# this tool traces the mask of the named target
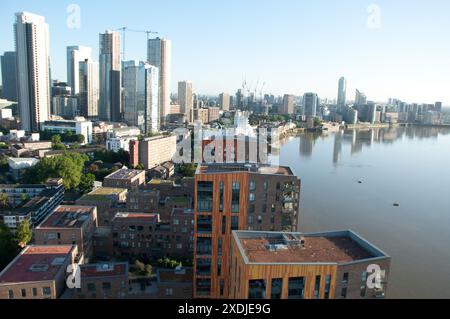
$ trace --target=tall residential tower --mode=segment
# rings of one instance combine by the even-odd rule
[[[186,120],[187,118],[188,122],[193,122],[193,95],[192,82],[188,81],[180,81],[182,82],[178,82],[178,101],[180,105],[180,112],[186,115]]]
[[[99,112],[100,120],[116,122],[120,122],[122,120],[121,89],[121,63],[120,40],[120,35],[116,32],[107,30],[106,32],[100,35],[100,52],[99,56],[100,72],[100,99]]]
[[[50,117],[50,69],[49,46],[49,28],[44,17],[26,12],[16,13],[15,32],[15,40],[17,59],[17,75],[19,111],[22,129],[29,132],[38,132],[41,125]]]
[[[166,118],[170,112],[170,104],[171,62],[171,41],[166,39],[155,38],[157,39],[149,39],[148,44],[147,59],[150,64],[156,66],[159,70],[159,103],[160,123],[163,124],[166,122]]]
[[[92,49],[88,47],[80,46],[68,46],[67,49],[67,81],[68,85],[72,88],[72,94],[75,95],[80,92],[79,73],[79,63],[86,60],[91,60]]]

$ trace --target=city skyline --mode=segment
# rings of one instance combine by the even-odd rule
[[[336,99],[336,80],[343,75],[348,81],[347,92],[353,92],[357,88],[364,92],[370,100],[385,101],[392,96],[409,102],[426,103],[441,101],[448,106],[450,102],[450,94],[446,88],[450,83],[450,64],[448,60],[450,46],[443,41],[447,22],[444,15],[449,7],[449,3],[435,0],[432,5],[415,3],[378,1],[375,8],[365,1],[328,5],[287,1],[282,4],[263,1],[251,1],[244,3],[231,2],[216,4],[188,4],[176,1],[163,4],[151,2],[140,5],[141,10],[132,10],[134,2],[130,1],[124,9],[121,2],[108,4],[112,13],[104,16],[97,14],[104,3],[76,2],[81,10],[80,29],[68,27],[67,20],[71,15],[67,10],[70,2],[26,1],[19,3],[4,3],[0,4],[4,17],[0,23],[0,34],[3,40],[0,46],[0,52],[14,50],[12,26],[15,12],[28,11],[44,16],[50,27],[50,32],[52,79],[67,81],[65,54],[67,46],[80,45],[92,47],[94,60],[98,55],[98,35],[106,29],[114,30],[126,26],[136,29],[147,29],[158,31],[160,37],[169,39],[173,42],[171,85],[171,92],[176,93],[178,80],[190,79],[197,93],[216,95],[222,92],[235,93],[245,78],[251,89],[265,82],[265,92],[279,95],[292,94],[300,96],[305,92],[315,92],[321,97]],[[127,32],[126,59],[144,60],[146,56],[146,39],[144,34]],[[380,20],[370,20],[380,8]],[[408,6],[408,15],[402,14],[404,6]],[[259,14],[253,14],[253,8],[258,8]],[[314,50],[304,50],[306,44]],[[229,18],[232,9],[235,18]],[[155,10],[162,14],[149,14]],[[195,19],[195,15],[207,18]]]

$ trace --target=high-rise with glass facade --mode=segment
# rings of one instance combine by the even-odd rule
[[[149,39],[148,42],[147,61],[152,65],[156,66],[159,70],[159,103],[160,123],[162,124],[166,122],[166,118],[170,113],[170,94],[171,72],[171,41],[166,39],[157,38],[155,39]]]
[[[17,90],[16,75],[17,77],[16,68],[16,52],[5,52],[1,57],[1,62],[2,84],[2,98],[6,99],[10,101],[17,101]]]
[[[116,122],[122,122],[121,72],[120,34],[117,32],[107,30],[106,32],[100,35],[100,52],[99,56],[100,72],[100,97],[99,114],[100,120]]]
[[[193,95],[192,82],[188,81],[180,81],[182,82],[178,82],[178,101],[180,105],[180,112],[186,115],[186,117],[189,122],[193,122]]]
[[[159,131],[159,110],[158,106],[159,100],[158,92],[159,74],[158,68],[145,62],[133,61],[127,61],[123,63],[124,116],[124,121],[129,125],[139,127],[143,133],[153,133]]]
[[[342,111],[345,107],[346,103],[346,97],[347,83],[345,78],[343,77],[342,76],[339,80],[338,91],[338,95],[337,102],[338,110]]]
[[[79,103],[80,115],[81,115],[92,120],[98,119],[99,87],[99,63],[88,59],[80,62],[78,67],[79,75],[78,77],[79,81]]]
[[[67,81],[68,85],[72,88],[72,94],[75,95],[80,92],[79,73],[79,63],[86,60],[91,60],[92,50],[91,48],[83,46],[68,46],[67,49]]]

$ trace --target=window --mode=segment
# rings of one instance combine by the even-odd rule
[[[272,279],[271,298],[272,299],[281,299],[282,295],[282,279],[280,278],[274,278],[276,279]]]
[[[22,298],[25,298],[26,296],[26,289],[21,289],[21,294]]]
[[[220,281],[220,295],[223,296],[224,294],[224,281],[222,278]]]
[[[168,296],[173,296],[173,289],[171,288],[167,288],[165,291],[165,295]]]
[[[363,270],[361,278],[360,296],[360,297],[364,298],[366,295],[367,280],[368,274],[365,270],[364,272]]]
[[[239,228],[239,217],[237,216],[232,216],[231,219],[231,228],[232,232],[234,230],[238,230]]]
[[[265,280],[249,280],[249,292],[248,299],[265,299],[266,297],[266,284]],[[240,281],[241,280],[237,281],[240,282]]]
[[[219,238],[218,241],[218,255],[221,256],[222,254],[222,238]]]
[[[197,255],[203,255],[207,256],[211,255],[212,244],[211,243],[211,238],[200,238],[200,236],[197,240]]]
[[[102,285],[102,290],[105,291],[110,291],[111,289],[111,283],[109,282],[103,282]]]
[[[239,213],[240,207],[239,209],[240,199],[240,183],[238,182],[233,182],[232,185],[232,213]]]
[[[227,232],[227,219],[224,215],[222,218],[222,233],[224,236]]]
[[[249,185],[249,189],[250,191],[254,191],[256,188],[256,182],[254,181],[250,181]]]
[[[342,287],[341,293],[341,297],[345,299],[346,297],[347,299],[347,289],[345,286],[343,289]]]
[[[198,182],[197,187],[197,210],[200,212],[212,212],[213,198],[213,182]]]
[[[327,275],[326,278],[325,286],[324,297],[325,299],[329,299],[330,297],[331,277],[332,279],[331,275]]]
[[[212,216],[198,216],[197,219],[197,232],[201,234],[211,234],[212,230]]]
[[[320,297],[320,290],[321,280],[321,276],[316,276],[315,286],[314,295],[314,299],[319,299]]]
[[[87,288],[89,292],[95,292],[96,290],[96,285],[93,283],[88,283]]]
[[[211,275],[211,259],[197,259],[196,268],[196,274],[202,276],[207,276]]]
[[[248,216],[248,224],[251,225],[254,223],[254,217],[252,216]]]
[[[8,293],[8,298],[10,299],[14,299],[14,291],[13,290],[9,290]]]
[[[37,288],[32,288],[32,293],[33,297],[36,297],[37,295]]]
[[[289,278],[288,289],[288,299],[303,299],[304,297],[305,278],[303,277],[292,277],[294,278]]]
[[[349,279],[349,273],[344,273],[343,276],[342,282],[343,284],[347,284]]]
[[[267,191],[268,189],[268,182],[266,181],[265,180],[264,184],[263,188],[264,186],[264,191]]]
[[[223,208],[224,204],[223,206],[224,198],[224,184],[222,180],[220,183],[220,194],[219,211],[222,212],[223,212]]]
[[[49,287],[43,287],[42,290],[44,296],[52,295],[51,294],[51,288]]]
[[[217,271],[217,276],[221,276],[222,264],[222,260],[220,259],[218,260]]]
[[[199,296],[206,296],[210,295],[211,287],[211,280],[209,279],[197,279],[196,284],[196,294]]]
[[[255,204],[250,204],[249,207],[249,214],[254,214],[255,212]]]

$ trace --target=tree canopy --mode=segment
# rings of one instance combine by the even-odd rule
[[[8,227],[2,223],[0,223],[0,271],[4,269],[14,258],[19,252],[19,247],[16,239],[13,235]]]
[[[31,240],[32,238],[32,232],[29,220],[25,219],[18,227],[17,229],[16,238],[19,244],[22,248],[26,246]]]
[[[36,165],[25,172],[23,180],[24,183],[37,184],[45,183],[50,178],[62,178],[65,188],[69,190],[76,189],[80,183],[85,162],[89,159],[86,155],[75,153],[64,153],[63,155],[50,158],[44,158]]]

